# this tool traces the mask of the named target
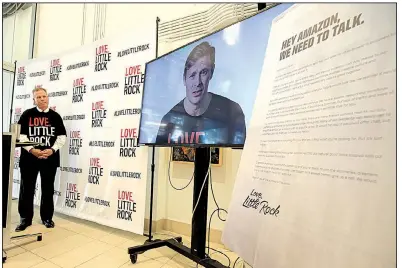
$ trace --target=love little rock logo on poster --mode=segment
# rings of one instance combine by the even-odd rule
[[[121,129],[120,136],[120,157],[136,157],[137,139],[137,128],[127,128],[125,129]]]
[[[107,110],[104,106],[104,101],[97,101],[99,102],[92,103],[92,125],[91,123],[92,128],[101,128],[103,127],[104,119],[108,118],[107,117]]]
[[[151,49],[150,48],[150,44],[148,43],[146,44],[141,45],[134,47],[130,47],[132,48],[122,50],[117,53],[117,57],[122,57],[135,53],[137,53]]]
[[[99,185],[99,180],[103,175],[103,168],[100,163],[100,159],[98,158],[90,158],[90,163],[88,179],[88,183]]]
[[[80,154],[80,148],[82,148],[82,143],[83,141],[81,137],[81,131],[79,130],[71,130],[69,134],[69,155],[75,155],[79,156]]]
[[[132,215],[133,211],[135,214],[136,210],[136,203],[134,200],[133,196],[133,192],[129,191],[124,191],[118,190],[118,198],[117,213],[117,217],[118,219],[122,219],[128,221],[132,221]]]
[[[18,123],[19,120],[22,114],[22,108],[15,108],[14,113],[14,123]]]
[[[65,206],[71,208],[77,208],[77,202],[81,200],[80,193],[79,193],[77,188],[77,184],[67,183],[66,193]]]
[[[30,75],[28,76],[33,77],[37,77],[44,76],[46,73],[46,71],[39,71],[41,72],[36,72],[30,73]]]
[[[110,83],[105,83],[96,85],[92,85],[91,87],[91,91],[107,90],[117,88],[119,87],[119,82],[108,82]]]
[[[17,170],[19,169],[20,155],[20,149],[16,149],[15,151],[14,158],[14,169]]]
[[[114,114],[115,117],[119,116],[123,116],[130,115],[128,116],[135,115],[140,115],[141,113],[141,109],[139,108],[129,108],[131,109],[127,109],[119,110],[115,111]]]
[[[107,148],[111,148],[115,147],[115,141],[102,141],[99,140],[95,141],[90,141],[89,143],[89,147],[96,147]]]
[[[265,215],[269,215],[273,216],[278,217],[278,216],[280,212],[280,204],[276,207],[272,205],[267,201],[263,199],[262,193],[258,192],[253,189],[250,194],[246,197],[246,199],[243,203],[243,207],[247,208],[248,209],[254,209],[258,211],[258,213]]]
[[[90,61],[83,61],[85,62],[81,62],[74,64],[68,65],[66,69],[67,69],[67,71],[73,70],[85,67],[88,67],[90,63],[88,62]]]
[[[85,202],[87,203],[91,203],[95,204],[99,206],[110,207],[110,201],[105,200],[97,198],[93,198],[93,197],[86,196],[84,199]]]
[[[59,197],[61,197],[61,192],[57,190],[54,190],[54,194],[52,195]]]
[[[73,90],[72,99],[72,103],[77,103],[82,102],[84,101],[83,97],[85,93],[86,95],[86,85],[84,81],[84,78],[78,78],[73,81]]]
[[[107,71],[108,64],[111,60],[111,54],[109,51],[108,45],[103,45],[96,48],[95,67],[95,72],[103,71]]]
[[[139,94],[141,93],[140,88],[143,83],[145,78],[145,74],[142,73],[141,69],[141,65],[137,65],[135,66],[131,66],[127,68],[126,67],[125,80],[124,95],[128,95]]]
[[[54,127],[50,125],[47,117],[36,117],[32,118],[33,117],[29,118],[29,138],[31,142],[43,143],[46,146],[51,146],[50,143],[50,138],[55,136],[55,127]]]
[[[50,68],[50,81],[56,81],[60,80],[60,74],[62,71],[62,66],[60,62],[60,59],[55,59],[51,61]]]
[[[23,86],[25,85],[26,73],[25,68],[26,67],[22,66],[17,69],[17,86]]]
[[[19,99],[28,99],[32,96],[29,94],[19,94],[21,95],[16,95],[16,97],[14,98]]]

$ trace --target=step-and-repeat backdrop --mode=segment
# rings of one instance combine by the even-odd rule
[[[156,26],[150,23],[149,27],[142,27],[122,36],[101,40],[65,53],[46,58],[41,58],[17,63],[16,69],[12,120],[15,124],[25,110],[33,107],[32,90],[36,87],[42,87],[48,90],[50,108],[59,113],[63,119],[67,132],[67,140],[61,151],[61,164],[56,176],[54,197],[55,211],[120,229],[142,234],[144,229],[144,222],[148,151],[146,147],[137,147],[137,141],[144,79],[145,63],[155,57]],[[16,149],[13,191],[13,197],[18,198],[20,186],[19,159],[21,149]],[[41,196],[40,175],[38,178],[34,202],[39,206]]]

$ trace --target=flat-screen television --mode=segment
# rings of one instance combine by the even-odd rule
[[[280,4],[263,12],[204,37],[162,56],[146,64],[139,137],[139,144],[170,147],[175,146],[243,147],[247,134],[247,129],[251,116],[265,56],[272,20],[291,6],[291,4]]]

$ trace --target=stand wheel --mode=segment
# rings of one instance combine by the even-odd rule
[[[42,241],[42,235],[41,235],[37,237],[37,241]]]
[[[138,261],[137,260],[138,255],[136,254],[130,254],[130,259],[132,264],[134,264]]]

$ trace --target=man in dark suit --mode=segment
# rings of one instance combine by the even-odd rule
[[[54,228],[54,223],[52,219],[54,211],[53,197],[54,191],[54,182],[57,169],[60,165],[60,155],[59,151],[63,146],[66,140],[66,131],[61,116],[56,112],[49,108],[49,99],[46,89],[42,88],[34,88],[33,93],[34,102],[36,106],[25,111],[21,116],[18,122],[21,126],[20,142],[28,141],[41,143],[41,145],[34,147],[30,146],[24,147],[21,151],[20,166],[21,182],[18,209],[21,219],[20,224],[17,226],[16,231],[22,231],[32,224],[33,212],[34,214],[33,201],[37,177],[39,173],[41,177],[41,197],[40,214],[43,224],[48,228]]]

